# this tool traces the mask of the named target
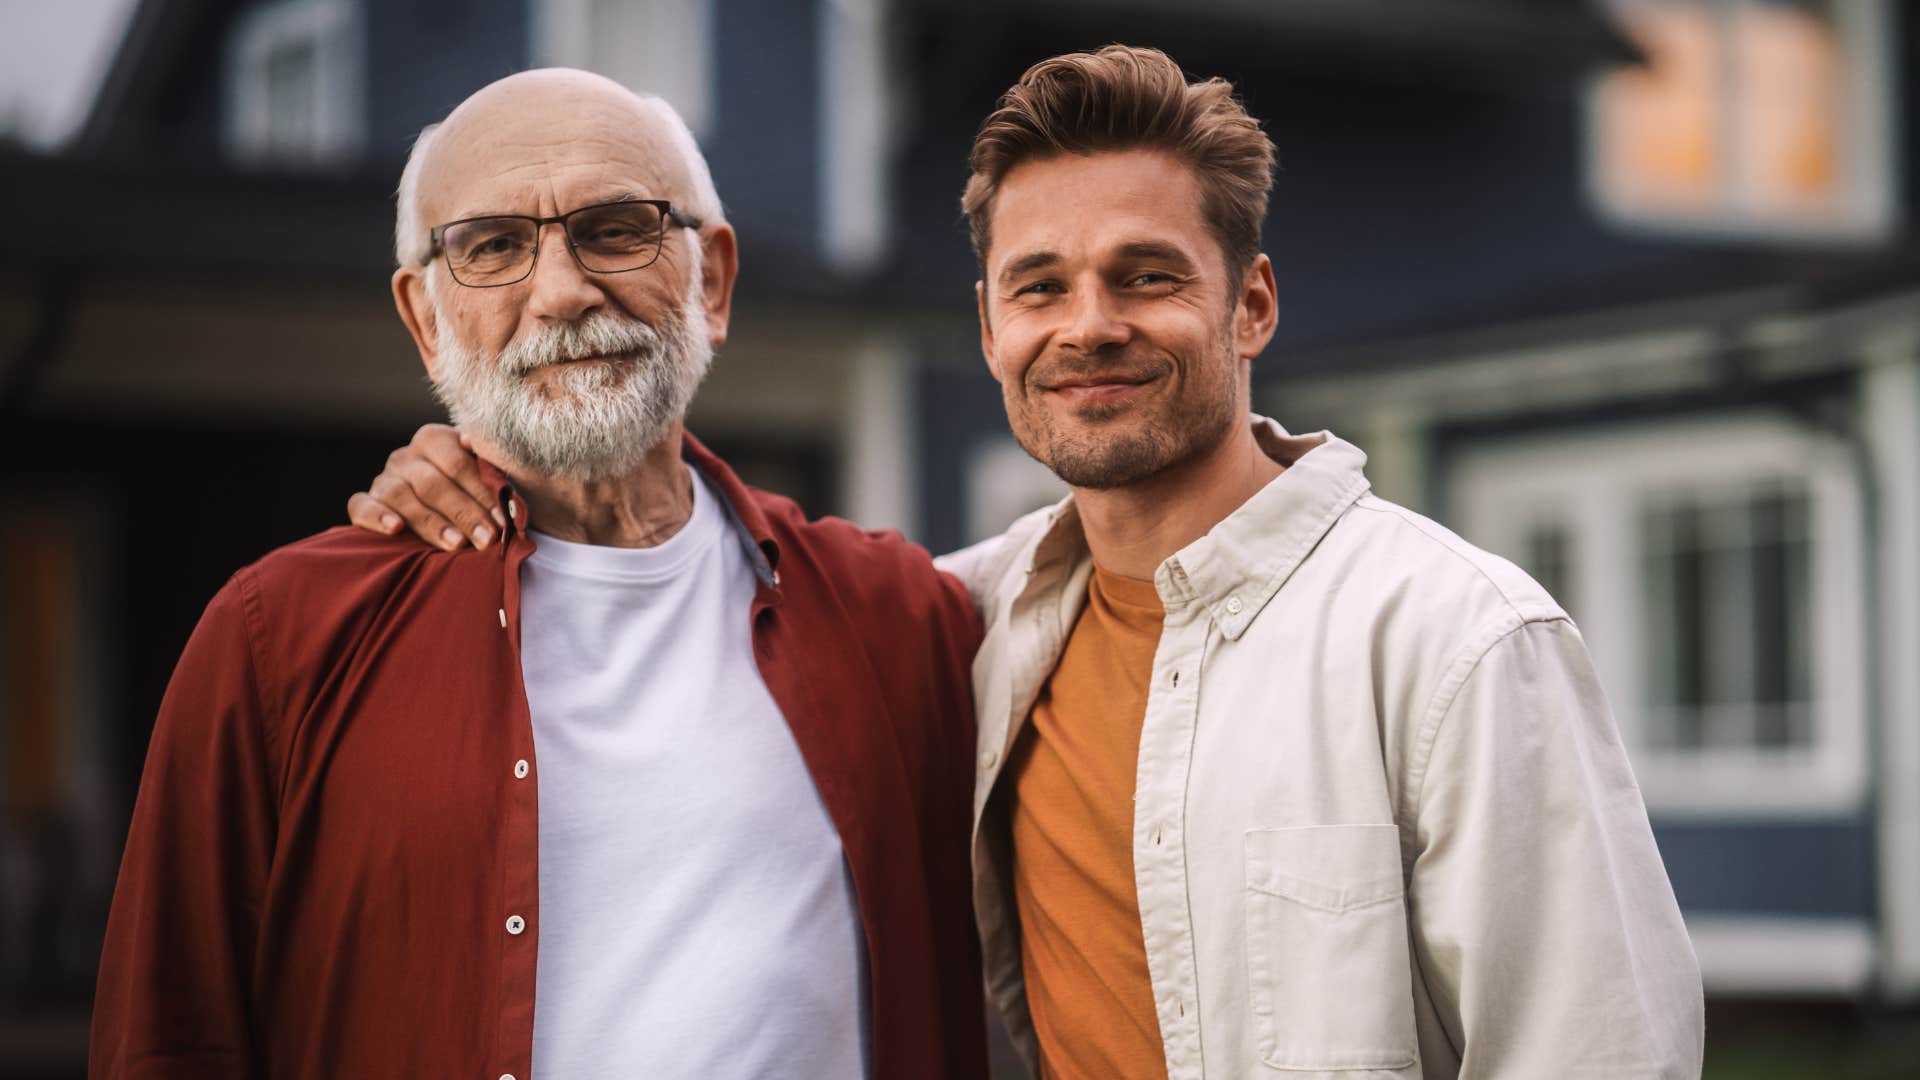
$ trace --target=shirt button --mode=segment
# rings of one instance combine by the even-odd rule
[[[1242,600],[1236,596],[1232,596],[1227,599],[1225,603],[1225,609],[1231,615],[1237,615],[1242,611],[1244,606]]]
[[[983,769],[990,769],[997,763],[998,757],[997,751],[989,751],[983,753],[980,757],[980,764]]]
[[[525,928],[525,921],[521,916],[513,915],[506,920],[505,927],[508,933],[516,936],[522,933]]]
[[[505,1073],[500,1076],[499,1080],[517,1080],[512,1073]]]
[[[529,769],[529,763],[524,759],[520,759],[515,762],[513,769],[513,773],[516,779],[523,779],[528,775]]]

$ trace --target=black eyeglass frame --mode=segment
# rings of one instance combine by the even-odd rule
[[[698,230],[705,222],[674,206],[668,200],[646,199],[617,199],[611,201],[583,206],[557,216],[540,218],[528,215],[498,214],[480,215],[444,223],[429,230],[430,246],[427,263],[437,256],[442,257],[449,275],[456,283],[468,288],[495,288],[516,284],[529,278],[536,267],[541,247],[540,234],[545,225],[558,223],[562,228],[562,236],[571,257],[583,272],[608,275],[633,272],[653,265],[664,251],[665,231],[651,259],[639,265],[619,270],[599,270],[586,266],[565,223],[575,215],[616,206],[645,205],[654,207],[661,215],[662,221],[680,227]],[[453,227],[475,221],[517,220],[533,223],[536,231],[532,256],[523,275],[512,280],[476,285],[462,281],[452,266],[443,242],[444,232]]]

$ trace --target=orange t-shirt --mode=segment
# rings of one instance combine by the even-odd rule
[[[1082,612],[1012,754],[1012,875],[1022,934],[1022,959],[1030,1009],[1040,1045],[1042,1080],[1104,1080],[1167,1075],[1139,914],[1132,851],[1137,754],[1164,611],[1153,583],[1111,575],[1096,567]]]

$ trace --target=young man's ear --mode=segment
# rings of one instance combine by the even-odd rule
[[[430,379],[437,381],[438,345],[437,316],[426,286],[427,268],[418,266],[402,266],[393,273],[391,285],[398,314],[414,341]]]
[[[1001,380],[993,333],[988,313],[984,282],[976,281],[975,289],[977,310],[980,332],[981,350],[990,372],[997,381]]]
[[[1235,352],[1242,359],[1252,360],[1264,350],[1276,332],[1277,322],[1277,289],[1269,257],[1259,253],[1244,273],[1234,318]]]

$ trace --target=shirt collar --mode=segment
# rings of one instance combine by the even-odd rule
[[[764,511],[751,491],[723,461],[690,433],[683,434],[683,457],[717,489],[722,497],[722,504],[736,533],[741,539],[757,577],[768,588],[776,590],[780,583],[779,573],[780,549]]]
[[[720,492],[723,507],[734,530],[741,538],[757,577],[771,589],[779,585],[778,567],[780,551],[765,514],[746,486],[724,462],[690,433],[684,433],[682,457]],[[483,480],[495,497],[497,505],[508,518],[508,533],[525,532],[525,505],[504,473],[487,460],[479,459],[479,466]]]
[[[1337,519],[1370,489],[1363,471],[1366,456],[1358,448],[1325,431],[1294,437],[1275,421],[1258,415],[1251,417],[1257,441],[1267,454],[1287,469],[1207,533],[1164,561],[1156,571],[1155,582],[1168,609],[1192,600],[1204,604],[1229,640],[1240,636]],[[1055,563],[1074,564],[1088,556],[1084,535],[1071,495],[1049,510],[1049,524],[1034,547],[1028,573],[1041,576]]]
[[[520,498],[506,474],[492,463],[484,458],[476,458],[483,482],[494,497],[495,506],[505,515],[507,523],[504,530],[508,536],[525,531],[525,514],[524,499]]]

